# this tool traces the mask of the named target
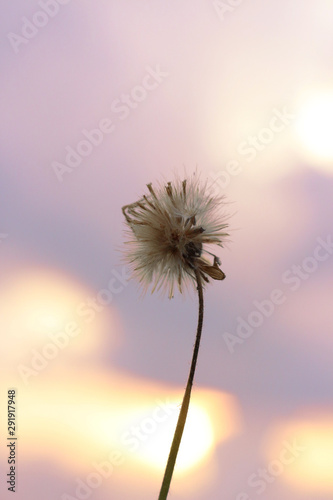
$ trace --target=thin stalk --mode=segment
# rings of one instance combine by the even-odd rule
[[[187,416],[190,400],[191,393],[198,355],[203,323],[204,304],[203,295],[203,289],[202,282],[199,270],[194,268],[197,284],[199,304],[198,322],[195,342],[192,359],[188,380],[181,408],[168,459],[158,500],[166,500],[167,498],[175,465],[180,444]]]

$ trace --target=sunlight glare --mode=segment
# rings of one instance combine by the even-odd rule
[[[304,149],[311,158],[319,162],[318,167],[322,168],[329,173],[333,173],[333,142],[332,138],[333,130],[333,94],[328,92],[314,95],[302,104],[301,108],[298,114],[297,120],[295,125],[297,134]]]
[[[333,453],[333,420],[332,416],[323,416],[317,415],[312,418],[300,420],[295,420],[278,427],[274,430],[269,440],[268,453],[270,460],[276,460],[279,456],[279,452],[286,441],[290,444],[290,449],[289,458],[294,454],[293,460],[285,466],[281,478],[291,484],[299,490],[319,494],[333,494],[333,488],[332,461]]]
[[[15,358],[21,361],[31,358],[31,349],[41,349],[55,338],[61,337],[69,324],[76,324],[78,333],[73,337],[73,341],[68,343],[69,348],[63,350],[63,354],[70,353],[70,347],[75,345],[75,352],[89,351],[97,345],[96,331],[102,332],[106,324],[107,308],[97,314],[91,325],[86,321],[84,316],[78,314],[78,307],[86,301],[88,296],[95,296],[93,291],[77,282],[70,277],[50,269],[31,268],[23,270],[12,277],[0,290],[0,314],[2,321],[3,342],[7,350],[15,353]]]
[[[213,429],[211,421],[205,409],[197,404],[193,404],[189,410],[188,417],[184,431],[183,437],[177,460],[177,473],[183,472],[198,463],[205,458],[210,451],[213,445],[214,437]],[[142,460],[151,466],[160,470],[164,469],[177,420],[179,412],[175,412],[165,425],[157,430],[153,440],[149,441],[142,449],[140,455]]]

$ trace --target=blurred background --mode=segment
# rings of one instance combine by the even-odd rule
[[[189,418],[169,498],[175,500],[256,500],[321,500],[333,498],[332,299],[333,79],[332,1],[196,0],[182,2],[89,0],[19,0],[3,5],[0,22],[1,90],[0,254],[1,382],[1,498],[12,498],[5,482],[9,471],[7,439],[7,390],[16,389],[16,500],[156,499],[189,369],[197,318],[196,294],[167,300],[151,294],[142,299],[121,258],[124,224],[121,207],[138,199],[146,192],[146,183],[189,175],[197,169],[229,203],[231,242],[219,253],[227,279],[207,287],[204,329]]]

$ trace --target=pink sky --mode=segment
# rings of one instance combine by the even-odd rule
[[[11,386],[17,388],[18,448],[17,500],[66,500],[66,493],[75,498],[75,485],[93,472],[92,463],[110,460],[110,454],[119,449],[123,459],[88,497],[96,499],[156,499],[163,472],[148,445],[160,447],[155,416],[164,414],[156,400],[180,402],[188,371],[197,314],[195,296],[170,300],[149,295],[141,300],[135,283],[125,281],[126,274],[119,250],[124,240],[121,206],[135,201],[146,192],[146,184],[197,170],[230,200],[230,242],[220,254],[227,279],[207,287],[204,331],[195,382],[193,429],[199,459],[175,478],[169,500],[201,499],[256,500],[261,483],[268,500],[322,500],[333,497],[333,484],[328,467],[333,451],[331,422],[333,414],[332,385],[332,222],[333,154],[329,132],[332,128],[332,7],[329,1],[188,1],[169,6],[161,1],[19,1],[4,7],[1,19],[1,122],[0,303],[3,343],[1,366],[4,395]],[[156,425],[156,431],[147,431],[138,449],[125,448],[120,436],[148,419]],[[47,344],[56,338],[61,345],[44,365],[40,359],[35,375],[22,371],[22,365],[31,367]],[[287,444],[297,440],[301,449],[288,464],[281,463]],[[4,442],[0,448],[2,481],[9,470]],[[114,289],[102,305],[100,299],[112,281]],[[270,480],[256,477],[263,468],[271,470]],[[5,429],[6,403],[2,401],[0,421]],[[1,498],[12,498],[2,482]],[[86,304],[92,299],[99,300],[98,310]],[[75,320],[78,326],[77,336],[68,325]]]

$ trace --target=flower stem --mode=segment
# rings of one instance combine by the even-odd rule
[[[166,500],[167,498],[173,473],[181,440],[187,416],[190,400],[192,386],[195,372],[199,349],[203,323],[204,304],[203,295],[203,289],[202,282],[199,270],[194,268],[197,284],[198,296],[199,302],[198,325],[190,370],[187,384],[178,420],[171,447],[158,500]]]

